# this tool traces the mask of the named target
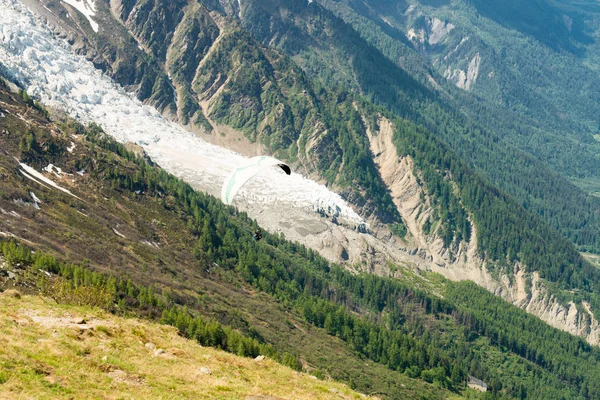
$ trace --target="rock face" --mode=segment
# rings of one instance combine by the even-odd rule
[[[456,27],[451,23],[445,22],[436,17],[428,17],[419,22],[422,27],[409,29],[406,36],[410,40],[416,45],[419,46],[426,44],[432,46],[441,42],[449,32],[453,30]]]
[[[454,30],[454,25],[448,22],[441,21],[441,20],[435,17],[431,19],[430,18],[430,22],[429,43],[434,45],[441,41],[453,28]]]
[[[412,27],[407,30],[406,36],[413,44],[416,49],[426,56],[434,58],[433,65],[437,66],[443,74],[445,78],[452,82],[458,87],[465,90],[470,90],[477,81],[481,62],[481,56],[479,52],[474,53],[464,49],[464,44],[469,40],[468,36],[462,37],[457,45],[448,46],[456,37],[460,38],[461,33],[449,34],[455,29],[455,25],[450,22],[442,20],[436,17],[425,16],[413,8],[409,13],[414,13]]]
[[[422,230],[426,220],[433,216],[433,211],[430,200],[414,174],[414,161],[409,157],[399,158],[393,140],[393,126],[387,119],[381,118],[378,124],[380,128],[377,133],[368,132],[372,152],[379,167],[383,180],[390,189],[395,204],[400,213],[409,233],[405,239],[407,247],[406,251],[409,255],[419,257],[424,263],[424,267],[428,269],[434,266],[443,270],[449,265],[477,265],[483,263],[477,255],[477,251],[475,227],[472,225],[473,237],[469,243],[462,242],[454,250],[445,249],[442,238],[436,235],[436,230],[427,236]]]
[[[401,214],[409,233],[404,244],[396,244],[403,252],[388,252],[387,256],[399,262],[409,262],[418,268],[437,272],[452,280],[471,280],[509,302],[540,318],[554,327],[585,338],[591,344],[600,344],[600,325],[591,312],[590,305],[584,302],[578,305],[572,302],[563,306],[549,291],[537,273],[528,274],[520,263],[514,265],[512,274],[495,276],[488,270],[487,265],[477,254],[476,227],[472,225],[472,233],[470,242],[463,242],[455,249],[444,248],[442,239],[437,235],[435,230],[428,235],[423,232],[423,224],[433,213],[430,200],[419,183],[414,173],[414,163],[410,157],[399,158],[393,140],[393,128],[391,122],[382,117],[378,122],[379,132],[368,132],[372,152],[379,167],[381,175],[391,191],[394,202]],[[377,253],[387,251],[380,246],[375,246]]]
[[[474,57],[470,61],[466,70],[456,69],[452,69],[449,65],[444,74],[446,78],[454,83],[458,87],[466,90],[470,90],[477,80],[479,73],[479,69],[481,61],[480,53],[476,53]]]
[[[561,304],[548,290],[538,273],[529,274],[524,271],[521,265],[515,264],[512,276],[504,275],[498,280],[493,279],[489,276],[481,275],[481,280],[473,280],[493,293],[499,296],[530,313],[537,316],[550,325],[554,327],[584,338],[590,343],[596,345],[600,344],[600,325],[593,315],[590,305],[586,302],[576,304],[572,301],[565,305]]]

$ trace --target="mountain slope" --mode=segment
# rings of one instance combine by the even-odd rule
[[[250,239],[255,223],[242,214],[179,181],[103,135],[97,127],[84,128],[72,121],[50,122],[29,98],[2,90],[2,143],[0,197],[2,242],[1,251],[8,264],[6,270],[29,276],[36,283],[49,274],[67,280],[70,288],[88,293],[105,288],[109,308],[161,319],[178,327],[184,333],[205,341],[202,318],[214,319],[256,341],[255,346],[271,345],[276,352],[296,355],[305,369],[346,381],[361,391],[392,398],[447,398],[454,391],[462,394],[468,373],[484,379],[496,397],[520,396],[533,398],[595,396],[599,393],[597,370],[593,367],[600,356],[596,347],[546,324],[470,283],[455,284],[430,273],[423,277],[402,266],[394,266],[397,279],[352,273],[328,262],[303,246],[267,233],[261,243]],[[47,167],[41,178],[32,168],[39,171]],[[76,173],[84,168],[84,177]]]
[[[592,131],[584,132],[573,119],[554,122],[531,105],[528,112],[510,109],[478,94],[474,96],[452,87],[445,79],[439,65],[426,57],[434,58],[436,50],[448,52],[467,35],[436,17],[430,17],[424,22],[415,17],[414,21],[403,14],[403,6],[392,7],[385,4],[356,2],[322,2],[344,21],[342,21],[316,3],[307,6],[301,2],[277,2],[275,7],[260,1],[248,1],[241,15],[241,23],[266,44],[270,44],[287,53],[312,76],[362,92],[400,115],[426,127],[437,134],[467,161],[471,163],[500,188],[517,198],[523,206],[542,216],[546,221],[583,249],[596,251],[600,239],[598,235],[600,202],[596,197],[587,195],[565,179],[592,179],[599,166],[593,147]],[[427,49],[422,57],[407,41],[412,32],[421,30],[419,23],[427,25],[423,29],[431,35],[431,50]],[[481,50],[464,53],[462,49],[456,56],[468,58],[463,74],[466,78],[469,63],[478,58],[489,59]],[[460,45],[476,48],[475,39]],[[592,118],[596,113],[590,108],[586,115]],[[514,82],[517,78],[509,77],[506,82]],[[390,21],[402,20],[394,26]],[[539,184],[550,180],[552,184]],[[432,32],[434,22],[437,30]]]
[[[57,124],[50,122],[15,95],[2,92],[2,142],[1,169],[0,231],[3,238],[14,239],[67,262],[88,265],[96,271],[118,278],[118,290],[113,301],[118,304],[138,306],[137,314],[157,319],[167,307],[185,305],[195,317],[201,315],[232,327],[261,342],[273,345],[280,354],[288,353],[301,358],[306,369],[353,384],[365,391],[382,392],[391,396],[445,398],[447,391],[408,377],[379,363],[364,363],[351,346],[306,321],[296,308],[281,302],[288,296],[273,296],[272,288],[294,288],[297,284],[277,282],[283,271],[275,272],[269,268],[286,266],[299,271],[311,265],[327,270],[327,262],[302,246],[284,241],[265,233],[265,244],[255,244],[250,235],[257,226],[244,215],[225,207],[214,198],[194,192],[188,185],[145,163],[137,156],[98,132],[97,128],[89,130],[71,122]],[[46,178],[73,194],[64,192],[23,169],[25,165],[39,171],[50,163],[61,168],[45,174]],[[9,245],[5,255],[11,266],[33,263]],[[64,271],[53,258],[44,256],[33,264],[45,270],[57,273]],[[262,270],[261,286],[255,288],[246,282]],[[159,300],[146,301],[145,293],[154,293]],[[319,287],[323,285],[318,272],[312,282]],[[83,285],[96,279],[79,280]],[[72,273],[64,277],[71,279],[79,275]],[[398,386],[388,387],[387,382],[396,382]],[[22,166],[10,153],[22,159]]]
[[[249,211],[275,231],[283,231],[335,260],[344,260],[351,269],[358,262],[358,269],[385,275],[391,272],[387,259],[438,271],[454,279],[469,278],[564,329],[596,341],[598,337],[593,315],[597,310],[597,272],[579,256],[570,244],[481,179],[451,152],[425,130],[401,120],[342,90],[320,89],[315,83],[316,90],[301,94],[313,99],[327,131],[323,132],[317,122],[316,130],[322,134],[310,147],[316,148],[330,177],[346,185],[345,196],[369,213],[375,200],[392,206],[392,199],[372,158],[368,131],[375,135],[381,117],[391,122],[391,130],[396,131],[397,150],[411,168],[407,176],[413,175],[413,193],[419,193],[417,205],[401,216],[404,221],[413,220],[409,232],[397,223],[389,228],[376,223],[373,235],[348,230],[332,221],[326,223],[314,213],[298,215],[293,207],[314,206],[315,199],[308,193],[293,193],[275,221],[265,219],[281,196],[291,196],[286,187],[294,186],[272,175],[265,179],[278,182],[276,192],[269,187],[269,195],[250,203]],[[20,19],[23,29],[36,37],[31,48],[8,38],[5,63],[10,73],[24,82],[31,82],[38,95],[76,113],[86,121],[101,121],[111,133],[122,140],[136,140],[149,151],[154,159],[202,189],[216,193],[222,180],[222,172],[231,168],[226,160],[241,160],[238,156],[204,144],[190,135],[186,135],[125,96],[78,58],[72,56],[64,48],[56,49],[44,30],[30,28],[28,16]],[[271,93],[279,93],[286,82],[272,66],[284,63],[283,71],[299,71],[289,60],[272,50],[261,48],[240,29],[229,32],[233,39],[221,39],[235,57],[217,54],[219,46],[212,46],[207,52],[207,59],[229,63],[234,77],[248,77],[248,72],[234,63],[241,59],[256,68],[266,80],[265,87],[277,86]],[[262,80],[250,74],[249,85],[239,85],[244,91],[235,93],[239,103],[247,99],[260,105],[263,99],[247,95],[261,93],[263,89],[252,92]],[[537,297],[519,293],[513,284],[514,280],[523,278],[526,286],[540,281],[539,276],[550,281],[540,285],[543,295]],[[49,75],[54,70],[45,64],[56,60],[77,73],[73,76]],[[22,68],[20,54],[26,50],[28,54],[44,53],[43,57],[30,57],[27,68]],[[89,87],[98,88],[93,99],[82,104],[80,90],[86,93]],[[400,212],[394,204],[388,214],[385,208],[379,208],[384,216]],[[219,71],[206,68],[207,76],[217,76]],[[584,307],[582,300],[591,301],[591,312]],[[239,113],[230,118],[235,122],[245,115]],[[19,21],[6,28],[19,30]],[[264,192],[266,187],[264,180],[257,186]],[[363,193],[357,183],[363,183],[367,189]],[[312,185],[306,191],[323,190]],[[388,197],[374,196],[383,190]],[[37,85],[44,80],[53,86]],[[525,271],[525,278],[517,271]]]
[[[592,5],[583,3],[574,6],[556,2],[539,1],[534,5],[524,6],[516,2],[505,2],[491,5],[486,2],[461,2],[430,4],[422,2],[403,3],[392,5],[376,1],[354,1],[334,2],[326,1],[322,3],[349,23],[372,45],[393,62],[406,68],[403,58],[413,59],[419,58],[428,64],[432,75],[456,107],[468,113],[468,106],[482,101],[491,110],[487,113],[498,113],[496,127],[489,123],[492,116],[478,117],[476,113],[469,114],[476,120],[499,134],[509,142],[541,159],[555,170],[571,178],[592,177],[595,170],[594,157],[599,146],[592,137],[598,130],[597,89],[598,79],[591,65],[598,56],[596,10]],[[459,91],[451,91],[441,80],[441,76],[465,90],[468,83],[469,91],[478,97],[461,96]],[[518,120],[518,130],[508,122],[507,117]],[[409,49],[406,45],[407,40],[411,41]],[[561,154],[553,154],[559,148]],[[576,150],[579,144],[586,145]]]
[[[599,53],[596,42],[577,42],[575,30],[594,31],[593,6],[581,4],[576,6],[554,5],[549,7],[555,14],[562,10],[587,27],[576,27],[565,39],[586,47],[585,56],[557,51],[537,42],[535,38],[524,38],[478,15],[472,8],[486,5],[467,5],[457,1],[451,8],[448,2],[434,3],[399,3],[395,6],[377,1],[334,2],[324,1],[324,5],[349,24],[369,43],[392,61],[408,71],[423,83],[437,88],[441,99],[470,118],[466,119],[453,113],[450,118],[459,120],[458,127],[441,118],[426,127],[439,135],[465,159],[469,161],[499,187],[516,198],[522,205],[538,214],[584,250],[597,248],[599,198],[586,194],[593,191],[597,168],[597,141],[591,137],[597,132],[595,90],[597,78],[590,66]],[[527,14],[531,10],[512,4],[497,7],[514,8],[522,18],[526,13],[537,29],[546,29],[543,24],[535,25],[541,15]],[[455,83],[464,86],[469,69],[479,77],[468,91],[449,87]],[[579,185],[584,190],[579,190],[564,177]],[[551,26],[564,24],[556,19]],[[535,157],[526,157],[524,151]]]
[[[347,127],[331,126],[330,121],[337,118],[351,118],[326,105],[340,98],[319,96],[314,84],[314,77],[360,91],[399,114],[427,127],[493,182],[585,251],[597,251],[600,247],[600,199],[587,195],[547,166],[578,180],[591,178],[600,165],[592,150],[589,133],[574,139],[562,132],[582,132],[572,118],[564,121],[508,109],[489,98],[462,93],[445,80],[439,66],[428,65],[436,51],[446,51],[455,40],[476,50],[459,51],[472,62],[476,54],[485,61],[490,58],[477,48],[483,43],[480,39],[461,42],[467,35],[453,24],[429,15],[418,6],[405,16],[406,3],[392,9],[383,3],[341,2],[266,2],[254,0],[244,3],[242,9],[235,1],[209,2],[191,7],[159,2],[112,2],[110,15],[101,6],[98,11],[105,26],[97,32],[87,29],[68,31],[86,43],[80,50],[97,63],[98,46],[113,47],[113,53],[123,48],[121,35],[129,36],[130,43],[138,43],[139,49],[124,53],[117,66],[135,65],[138,52],[145,51],[170,79],[174,93],[168,94],[158,78],[151,98],[175,98],[175,104],[146,100],[193,130],[213,133],[205,138],[218,143],[222,136],[238,137],[222,124],[242,130],[251,140],[265,144],[267,149],[300,164],[308,172],[333,184],[368,215],[372,213],[385,222],[400,222],[363,146],[348,148],[349,141],[341,137]],[[289,54],[307,72],[306,76],[280,54],[260,47],[251,37],[240,32],[236,19],[264,45],[273,46]],[[407,37],[420,30],[422,24],[430,47],[424,56],[415,51]],[[44,15],[60,6],[48,1],[44,9],[38,1],[28,0],[29,4]],[[341,157],[357,152],[363,153],[350,170]],[[441,13],[445,8],[440,4],[423,6],[426,11]],[[130,80],[111,74],[122,85],[131,85]],[[139,86],[138,98],[149,99]],[[470,8],[460,7],[461,17]],[[120,36],[108,35],[119,28]],[[352,134],[364,137],[364,131]],[[104,63],[115,63],[106,57]],[[355,184],[360,190],[349,190]]]
[[[252,360],[199,345],[181,337],[175,328],[137,319],[118,317],[95,308],[52,303],[49,299],[35,296],[22,296],[9,291],[0,294],[0,335],[6,342],[0,352],[0,363],[4,366],[1,375],[0,395],[12,397],[25,393],[30,396],[55,398],[74,395],[81,398],[102,398],[109,386],[113,393],[131,398],[185,397],[204,398],[313,398],[328,399],[332,396],[345,399],[366,398],[337,383],[317,380],[267,359]]]

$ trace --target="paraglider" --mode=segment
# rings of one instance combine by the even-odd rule
[[[236,194],[249,180],[262,171],[267,168],[274,167],[280,167],[287,175],[291,175],[291,170],[288,165],[279,160],[269,156],[259,156],[248,159],[248,162],[234,169],[224,181],[221,192],[221,199],[226,205],[231,205]]]

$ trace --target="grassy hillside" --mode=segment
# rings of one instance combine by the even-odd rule
[[[333,397],[343,399],[367,398],[338,383],[320,380],[297,372],[268,358],[260,359],[245,358],[204,346],[180,336],[175,328],[138,319],[119,317],[97,308],[58,303],[46,297],[34,296],[21,296],[15,289],[0,293],[0,333],[3,343],[0,353],[0,397],[13,398],[23,395],[36,398],[62,398],[95,399],[105,398],[109,391],[114,396],[130,398],[159,398],[236,399],[244,398],[329,399]]]
[[[81,297],[101,300],[97,304],[117,314],[134,314],[176,326],[182,335],[237,354],[254,357],[260,354],[315,375],[340,380],[362,392],[388,398],[448,398],[454,396],[498,398],[594,397],[600,393],[597,365],[599,350],[572,336],[552,328],[474,285],[450,283],[436,276],[422,277],[399,265],[399,279],[351,273],[327,261],[300,245],[268,233],[260,243],[250,239],[256,223],[210,196],[201,194],[103,135],[97,127],[85,128],[68,121],[54,123],[23,96],[1,91],[5,117],[0,122],[0,172],[1,252],[7,263],[2,280],[26,288],[36,287],[60,301],[76,301]],[[466,378],[469,374],[485,380],[491,389],[487,396],[466,390]],[[40,172],[51,163],[57,168],[43,175],[70,193],[54,188],[48,181],[32,180],[30,166]],[[140,374],[117,363],[122,379]],[[418,131],[406,131],[407,138]]]

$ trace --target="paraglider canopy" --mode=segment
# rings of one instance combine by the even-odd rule
[[[279,167],[288,175],[292,174],[289,166],[278,159],[268,156],[258,156],[249,159],[248,162],[234,169],[224,181],[221,192],[221,199],[226,205],[231,205],[236,194],[245,184],[257,174],[267,168],[274,167]]]

